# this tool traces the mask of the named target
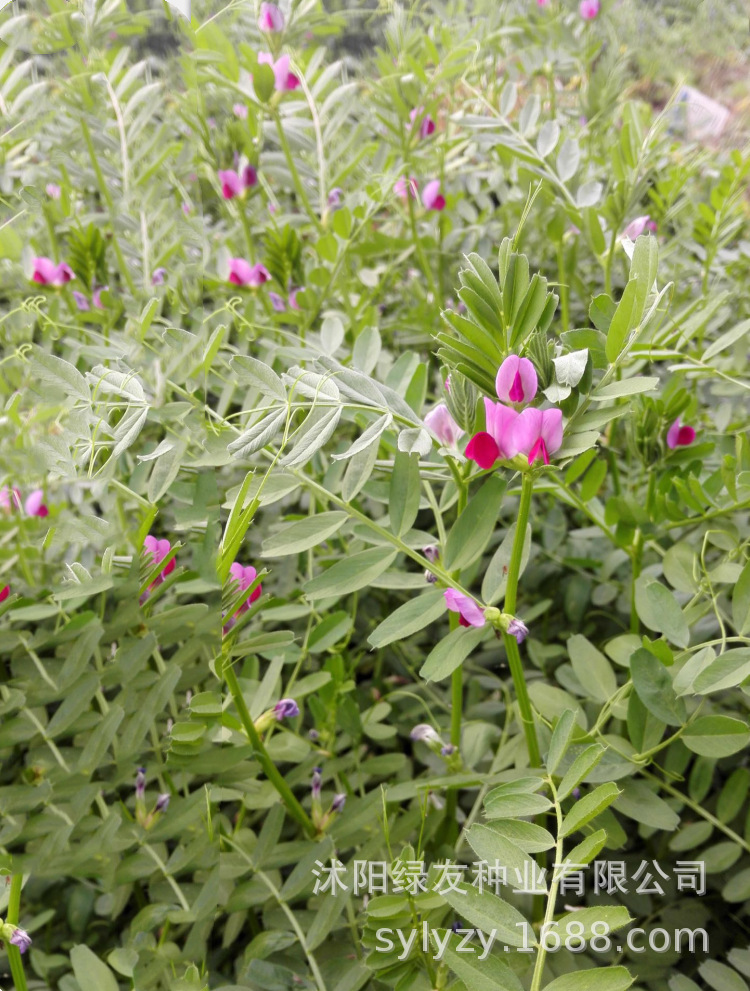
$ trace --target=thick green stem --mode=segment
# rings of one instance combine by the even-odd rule
[[[27,986],[23,964],[19,948],[10,943],[6,943],[6,951],[16,991],[27,991]],[[8,908],[6,919],[7,923],[18,926],[20,911],[20,901],[23,879],[22,874],[14,874],[11,879]]]
[[[542,927],[540,933],[539,947],[532,978],[530,991],[540,991],[542,984],[547,951],[545,938],[546,928],[554,919],[557,895],[561,877],[555,877],[556,870],[554,868],[547,899],[547,906]],[[554,863],[556,865],[563,863],[563,848],[564,840],[561,834],[562,826],[562,811],[553,782],[549,778],[549,784],[553,796],[557,821],[555,856]]]
[[[273,115],[275,120],[280,142],[290,173],[292,181],[302,206],[315,226],[322,231],[322,224],[320,218],[313,209],[299,173],[295,164],[279,113],[275,111]]]
[[[503,638],[517,699],[518,706],[526,740],[530,767],[541,767],[541,756],[531,704],[526,684],[523,666],[517,641],[514,636],[504,633]],[[504,612],[515,615],[518,585],[523,550],[529,517],[533,487],[532,475],[528,473],[523,476],[521,495],[511,556],[508,572],[504,606]]]
[[[291,815],[303,828],[310,838],[317,834],[314,825],[269,756],[256,729],[245,701],[235,671],[227,660],[223,670],[223,676],[231,693],[246,734],[256,753],[256,757],[267,777],[279,794]]]

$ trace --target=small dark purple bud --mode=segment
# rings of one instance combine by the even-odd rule
[[[159,813],[165,812],[168,807],[170,800],[170,793],[161,793],[157,798],[155,807],[155,811]]]
[[[19,927],[16,927],[10,939],[10,943],[17,947],[22,954],[31,947],[32,941],[27,932]]]
[[[320,735],[316,728],[311,728],[308,733],[309,740],[315,741],[319,740]]]
[[[297,702],[291,699],[281,699],[274,707],[274,714],[276,719],[280,721],[286,718],[290,718],[298,716],[300,711]]]
[[[581,795],[581,791],[579,787],[575,787],[577,788],[574,788],[571,794],[574,799],[577,800],[579,799]]]
[[[425,575],[425,581],[430,584],[434,584],[438,582],[437,576],[428,570],[425,570],[424,577]]]
[[[346,800],[346,794],[340,793],[335,795],[332,803],[331,810],[332,812],[337,813],[343,810]]]
[[[319,800],[321,792],[322,774],[320,766],[313,769],[312,783],[311,786],[312,798],[315,800]]]
[[[335,187],[329,192],[327,201],[329,206],[335,209],[341,206],[343,191],[341,187]]]
[[[507,633],[516,638],[518,644],[521,644],[525,640],[528,635],[529,631],[525,624],[517,618],[515,618],[509,623]]]
[[[456,750],[455,746],[451,744],[447,744],[441,748],[441,756],[451,756]]]
[[[456,920],[451,924],[451,928],[450,926],[452,932],[457,933],[461,927],[461,923],[460,920]]]
[[[139,767],[137,771],[135,786],[135,790],[136,800],[142,800],[145,795],[146,769],[143,767]]]
[[[436,545],[430,545],[423,548],[422,551],[423,555],[431,562],[433,563],[437,561],[440,555],[439,547]]]

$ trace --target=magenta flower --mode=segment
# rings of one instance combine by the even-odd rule
[[[10,938],[9,942],[18,948],[21,954],[22,954],[31,947],[32,941],[27,932],[19,927],[15,927],[14,931]]]
[[[503,402],[523,403],[532,401],[536,394],[538,385],[537,374],[531,361],[526,358],[521,358],[516,355],[509,355],[502,363],[496,377],[496,389],[499,399]]]
[[[485,618],[483,612],[473,599],[454,589],[450,588],[443,592],[447,607],[451,611],[458,612],[460,625],[466,627],[470,626],[481,627],[485,625]]]
[[[696,431],[690,426],[681,424],[680,418],[677,418],[669,429],[667,435],[667,444],[670,449],[674,449],[679,446],[689,446],[694,442],[696,435]]]
[[[428,114],[421,118],[419,133],[420,139],[423,139],[433,134],[436,129],[435,120]],[[411,111],[409,116],[410,122],[410,129],[414,127],[416,121],[424,112],[424,108],[420,106],[415,108]]]
[[[289,308],[295,310],[300,310],[300,306],[298,302],[297,297],[299,292],[303,291],[303,287],[299,287],[291,290],[289,294],[288,299]]]
[[[549,455],[554,453],[561,447],[563,434],[562,421],[562,411],[555,407],[544,410],[528,407],[519,414],[513,426],[513,437],[517,452],[528,455],[528,463],[532,464],[539,456],[545,464],[549,464]]]
[[[3,486],[0,490],[0,506],[5,512],[9,512],[16,508],[20,509],[22,504],[21,499],[21,491],[16,487]]]
[[[253,166],[248,164],[243,167],[239,173],[234,170],[218,170],[218,177],[222,185],[222,196],[226,199],[231,199],[244,196],[246,190],[257,184],[257,172]]]
[[[266,32],[279,32],[283,30],[284,26],[284,20],[283,13],[276,4],[268,2],[262,2],[260,6],[260,14],[258,24],[260,30]]]
[[[5,585],[0,591],[0,603],[4,602],[8,598],[10,594],[10,585]]]
[[[54,183],[49,183],[46,187],[46,192],[49,197],[56,200],[60,198],[61,194],[61,190],[60,186]]]
[[[446,207],[446,202],[440,191],[441,187],[440,180],[436,179],[427,183],[423,192],[422,199],[423,204],[426,209],[431,210],[441,211]]]
[[[75,278],[75,275],[67,264],[62,262],[57,264],[49,258],[43,256],[33,258],[33,268],[32,281],[42,285],[50,285],[56,287],[60,287]]]
[[[644,215],[636,218],[629,223],[623,232],[623,236],[628,238],[633,242],[645,231],[656,232],[656,223],[651,220],[649,215]]]
[[[397,196],[405,201],[410,197],[416,199],[418,192],[418,185],[416,180],[412,175],[408,180],[404,177],[399,178],[394,185],[394,191]]]
[[[159,539],[149,534],[144,541],[144,545],[146,556],[151,558],[151,566],[160,564],[169,554],[171,549],[170,541],[165,538]],[[167,564],[154,581],[149,585],[147,590],[141,597],[141,604],[145,601],[151,591],[156,585],[161,584],[174,569],[176,564],[174,556]]]
[[[520,414],[513,409],[485,398],[486,431],[480,431],[471,438],[465,452],[467,458],[474,461],[483,469],[491,468],[498,459],[506,459],[514,457],[519,451],[514,435],[514,426]]]
[[[240,591],[246,591],[250,588],[257,577],[257,570],[251,566],[243,566],[235,561],[230,568],[230,574],[232,578],[238,585]],[[251,594],[239,611],[246,611],[250,604],[256,601],[262,595],[262,586],[258,585]]]
[[[242,120],[246,120],[248,116],[248,110],[246,105],[238,102],[233,105],[233,113],[237,118]]]
[[[580,16],[585,20],[592,20],[596,18],[600,11],[600,0],[581,0],[579,7]]]
[[[228,281],[233,284],[244,287],[250,287],[257,288],[272,277],[264,265],[258,263],[252,265],[244,259],[236,258],[231,258],[229,263],[230,267]]]
[[[459,439],[464,432],[458,425],[445,404],[441,403],[424,416],[424,423],[445,447],[455,447]]]
[[[31,516],[46,517],[49,512],[48,508],[44,503],[44,494],[42,489],[36,489],[31,492],[26,499],[24,504],[24,508],[26,515]]]
[[[167,269],[163,267],[159,267],[154,270],[151,281],[153,285],[160,285],[164,284],[167,274]]]
[[[300,711],[297,702],[292,699],[282,699],[274,705],[273,712],[276,719],[280,721],[286,718],[292,718],[298,716]]]
[[[295,90],[300,84],[300,80],[295,74],[290,71],[290,56],[287,54],[280,56],[275,62],[271,53],[259,53],[258,58],[258,63],[270,65],[274,74],[275,84],[275,89],[279,92],[286,92]]]
[[[337,209],[342,205],[343,191],[341,187],[333,187],[329,193],[327,199],[327,203],[330,208]]]
[[[549,6],[550,2],[550,0],[537,0],[537,3],[538,7],[543,8]]]

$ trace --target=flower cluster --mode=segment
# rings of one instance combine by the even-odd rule
[[[21,511],[27,516],[47,517],[50,511],[44,501],[44,494],[42,489],[32,490],[23,502],[21,491],[15,487],[3,486],[0,490],[0,510],[9,513],[15,510]]]
[[[439,179],[433,179],[425,185],[422,195],[422,204],[426,210],[442,211],[446,205],[446,201],[441,192],[441,183]],[[394,192],[401,199],[407,202],[409,198],[416,199],[419,191],[417,180],[413,176],[408,179],[404,177],[399,178],[394,185]]]

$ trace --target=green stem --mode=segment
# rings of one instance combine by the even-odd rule
[[[27,986],[23,964],[19,948],[10,943],[6,943],[6,951],[16,991],[27,991]],[[20,910],[20,902],[23,879],[22,874],[14,874],[11,879],[8,908],[6,918],[7,923],[18,926]]]
[[[562,332],[568,331],[569,327],[569,297],[568,286],[566,280],[566,273],[563,241],[560,240],[557,251],[558,271],[558,287],[560,295],[561,314]]]
[[[269,756],[257,731],[246,704],[235,672],[228,660],[223,667],[223,676],[230,691],[247,736],[256,752],[256,756],[267,777],[279,794],[291,815],[312,839],[317,833],[312,822]]]
[[[517,641],[514,636],[504,633],[503,638],[526,740],[530,767],[541,767],[541,756],[532,709]],[[533,487],[533,481],[530,472],[523,475],[521,495],[511,556],[508,572],[504,606],[504,612],[514,615],[516,607],[518,583],[520,572],[523,549],[529,517]]]
[[[561,876],[555,877],[556,871],[553,871],[553,879],[551,880],[544,920],[541,930],[541,936],[531,984],[530,991],[540,991],[542,984],[547,951],[545,936],[546,928],[554,919],[556,900]],[[563,860],[562,811],[553,782],[548,778],[554,801],[557,820],[557,837],[554,862],[555,865],[562,864]]]
[[[296,166],[284,130],[279,112],[275,110],[273,114],[279,136],[280,143],[289,169],[291,178],[302,205],[313,223],[319,230],[323,230],[321,220],[313,209]]]
[[[638,634],[640,629],[640,624],[636,606],[636,585],[641,572],[643,553],[643,535],[639,528],[635,534],[632,551],[632,570],[631,593],[631,608],[630,627],[632,633]]]

